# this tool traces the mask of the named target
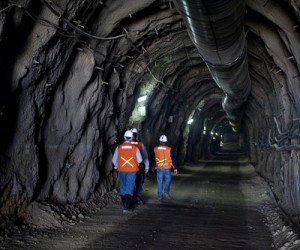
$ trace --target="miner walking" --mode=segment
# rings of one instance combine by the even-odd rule
[[[140,151],[136,145],[130,143],[133,138],[133,132],[129,130],[124,133],[124,142],[118,146],[115,150],[112,161],[115,169],[117,169],[119,174],[120,184],[120,194],[123,206],[123,211],[124,213],[132,211],[130,207],[132,198],[134,193],[135,184],[136,176],[137,171],[139,171],[139,165],[142,161],[142,156]]]
[[[159,141],[160,141],[160,145],[154,148],[155,160],[156,165],[155,166],[157,182],[157,197],[160,202],[164,198],[170,199],[171,172],[172,168],[177,175],[176,162],[172,149],[170,147],[166,145],[167,141],[167,136],[165,135],[161,135]]]
[[[138,130],[135,128],[130,129],[133,133],[133,138],[131,142],[132,144],[136,145],[139,149],[142,155],[143,160],[139,167],[139,170],[136,175],[136,182],[134,194],[134,204],[144,204],[144,201],[142,197],[143,186],[145,178],[145,176],[149,171],[149,163],[148,154],[146,148],[140,139],[138,135]]]

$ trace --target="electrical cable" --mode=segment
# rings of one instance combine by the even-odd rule
[[[6,7],[1,10],[0,9],[0,14],[7,10],[8,9],[16,5],[12,4]]]
[[[61,17],[61,15],[57,12],[51,7],[50,7],[48,3],[45,3],[45,1],[43,1],[44,5],[54,14],[57,16],[65,23],[70,27],[78,32],[82,35],[83,35],[92,39],[101,40],[113,40],[118,39],[124,37],[126,37],[126,34],[122,34],[117,36],[111,37],[102,37],[93,35],[86,32],[82,30],[75,25],[71,23],[68,19]],[[66,31],[62,28],[61,28],[48,20],[41,18],[37,18],[35,15],[26,9],[26,7],[19,5],[10,0],[8,1],[11,3],[13,3],[8,7],[16,6],[16,7],[24,9],[25,13],[31,17],[32,18],[37,20],[34,21],[42,21],[46,23],[50,26],[54,27],[58,29]],[[40,23],[42,25],[47,26],[46,24]],[[4,11],[4,8],[3,10],[0,11]],[[34,18],[33,18],[34,16],[36,17]]]
[[[84,31],[83,31],[75,25],[73,24],[68,20],[64,18],[61,18],[63,22],[64,22],[69,26],[80,33],[80,34],[93,39],[100,40],[113,40],[118,39],[124,37],[128,36],[125,34],[118,35],[113,37],[101,37],[90,34]]]
[[[149,66],[151,64],[148,56],[136,47],[130,38],[125,34],[123,34],[111,37],[102,37],[93,35],[86,32],[81,29],[74,24],[70,20],[63,18],[61,14],[53,8],[53,6],[48,2],[44,0],[41,0],[44,5],[54,14],[59,17],[62,22],[63,22],[78,33],[84,36],[92,39],[101,40],[113,40],[122,38],[126,38],[130,45],[138,54],[142,55],[143,60],[146,64],[146,68],[149,73],[154,80],[158,83],[162,84],[162,86],[174,92],[177,92],[173,88],[169,86],[161,80],[156,77],[152,71]],[[14,6],[15,6],[23,10],[33,21],[38,23],[43,26],[55,28],[59,34],[63,36],[77,39],[78,43],[86,47],[94,53],[99,53],[95,49],[88,47],[86,42],[80,39],[75,35],[69,32],[67,29],[63,28],[48,20],[37,16],[26,8],[25,6],[22,6],[12,0],[8,0],[11,4],[3,9],[2,9],[0,13]],[[116,61],[111,60],[113,67],[117,68],[121,71],[125,72],[125,69],[114,62]],[[110,59],[105,59],[108,60]]]

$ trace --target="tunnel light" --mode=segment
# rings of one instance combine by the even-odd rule
[[[187,124],[189,124],[193,123],[193,121],[195,120],[191,119],[189,120],[188,120]]]
[[[218,136],[218,133],[215,133],[216,136]]]
[[[211,136],[212,135],[215,133],[211,132]]]
[[[144,106],[140,106],[142,107],[138,107],[138,112],[140,116],[146,116],[146,107]]]
[[[138,98],[138,101],[139,103],[145,101],[147,98],[146,94],[145,96],[142,96]]]
[[[173,123],[173,116],[169,116],[168,121],[169,123]]]
[[[206,134],[206,130],[204,130],[203,132],[204,136]]]

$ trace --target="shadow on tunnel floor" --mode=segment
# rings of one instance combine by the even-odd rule
[[[268,250],[273,248],[272,236],[264,221],[263,215],[258,211],[257,206],[262,201],[256,193],[263,193],[262,187],[253,182],[253,176],[247,175],[253,172],[250,164],[243,164],[233,167],[219,163],[208,164],[202,163],[196,166],[183,166],[179,168],[179,175],[172,175],[171,194],[172,199],[159,202],[156,197],[157,187],[155,178],[147,178],[144,187],[144,196],[146,204],[135,208],[133,213],[123,214],[121,204],[111,204],[88,218],[82,223],[60,231],[44,233],[48,236],[36,239],[32,236],[15,242],[9,246],[22,244],[22,249],[73,249],[165,249],[219,249]]]
[[[231,153],[225,154],[226,153],[214,154],[210,154],[204,159],[200,159],[193,165],[196,165],[205,162],[207,163],[214,162],[238,164],[243,163],[248,163],[250,162],[249,158],[246,154],[242,153],[232,152]],[[190,165],[189,163],[188,165]]]

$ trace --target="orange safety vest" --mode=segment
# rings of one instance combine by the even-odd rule
[[[171,168],[173,164],[172,163],[171,152],[171,148],[167,146],[158,146],[154,148],[155,157],[156,167],[157,168],[167,168],[167,169]]]
[[[118,171],[123,172],[137,172],[139,169],[139,163],[138,163],[136,158],[136,154],[138,147],[129,143],[124,143],[118,146]]]
[[[142,154],[142,142],[138,140],[134,139],[132,139],[131,142],[131,144],[136,145],[139,149]]]

